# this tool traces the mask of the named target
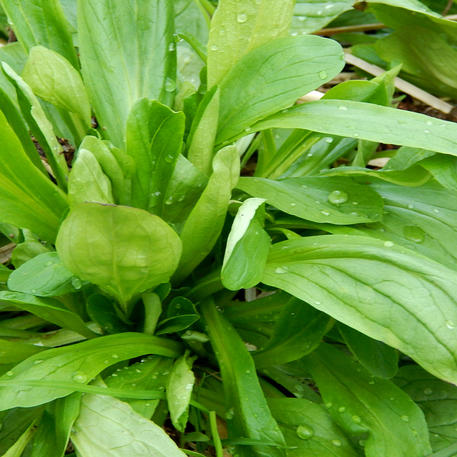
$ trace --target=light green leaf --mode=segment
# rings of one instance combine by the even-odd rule
[[[339,324],[338,329],[346,344],[353,354],[358,360],[373,376],[386,379],[393,378],[398,370],[398,361],[399,357],[397,351],[380,341],[375,340],[349,327]]]
[[[337,42],[312,35],[299,37],[286,37],[269,42],[254,50],[245,56],[233,67],[220,84],[220,102],[219,129],[216,141],[218,144],[230,142],[238,137],[246,134],[244,131],[262,119],[294,104],[299,97],[318,87],[338,74],[344,66],[342,48]]]
[[[445,155],[437,155],[431,156],[420,162],[420,165],[433,175],[434,178],[444,187],[452,191],[457,191],[457,161],[456,157]]]
[[[78,314],[65,308],[59,301],[51,298],[40,298],[32,295],[19,292],[4,291],[0,291],[0,302],[13,304],[18,308],[31,313],[61,327],[72,330],[87,338],[92,338],[96,335],[90,330],[89,330]]]
[[[12,272],[8,280],[8,287],[10,290],[43,297],[63,295],[71,292],[75,292],[75,288],[72,283],[74,276],[62,263],[56,252],[45,252],[31,259]]]
[[[371,378],[369,374],[342,352],[328,345],[323,345],[309,357],[309,368],[329,411],[334,421],[348,434],[358,436],[364,440],[364,452],[367,457],[387,456],[392,457],[423,457],[431,452],[427,426],[422,412],[409,396],[390,381]]]
[[[140,0],[129,0],[113,2],[109,0],[78,0],[78,33],[83,77],[99,123],[115,146],[123,148],[125,130],[128,114],[137,100],[147,98],[169,103],[172,99],[175,87],[176,59],[173,20],[173,2],[166,0],[159,0],[147,2]]]
[[[54,241],[61,218],[67,207],[66,197],[43,173],[36,168],[27,156],[14,132],[8,124],[3,114],[0,112],[0,139],[3,145],[0,151],[0,158],[2,165],[0,173],[0,217],[3,222],[30,229],[43,239],[49,241]]]
[[[216,11],[211,21],[208,49],[208,84],[210,88],[219,83],[241,58],[252,50],[279,37],[287,35],[292,17],[294,4],[294,0],[264,0],[260,2],[253,0],[247,0],[241,3],[235,0],[220,0]]]
[[[287,457],[355,457],[361,455],[356,452],[347,438],[344,434],[336,425],[322,406],[306,399],[278,398],[268,398],[268,404],[275,418],[283,431],[287,444],[290,448],[287,453]]]
[[[407,249],[396,246],[392,243],[361,236],[330,235],[326,236],[312,236],[296,240],[279,243],[273,246],[265,271],[263,283],[283,289],[349,326],[365,334],[400,350],[414,359],[430,372],[443,379],[453,382],[457,380],[456,341],[453,336],[457,329],[457,308],[455,304],[455,293],[457,282],[457,273],[436,262]]]
[[[118,300],[125,311],[129,312],[129,304],[142,293],[168,281],[178,265],[181,253],[181,242],[177,234],[160,218],[137,208],[94,204],[82,204],[72,209],[60,228],[56,244],[59,256],[66,267],[80,278],[96,284],[104,291]]]
[[[239,178],[239,156],[235,146],[229,146],[219,151],[213,161],[213,172],[204,191],[188,217],[180,234],[183,245],[183,253],[175,278],[178,281],[184,278],[209,254],[221,233],[232,192]]]
[[[187,424],[189,412],[189,406],[195,381],[195,376],[192,370],[192,366],[194,359],[187,354],[175,361],[170,374],[166,391],[168,406],[172,422],[175,428],[183,433]]]
[[[44,100],[79,116],[85,127],[89,128],[91,121],[91,109],[86,91],[81,77],[78,71],[61,55],[42,46],[36,46],[31,49],[29,56],[22,75],[24,80],[36,95]]]
[[[81,147],[73,164],[68,183],[68,195],[70,206],[74,206],[81,203],[90,202],[106,203],[110,204],[114,203],[111,182],[105,174],[93,153],[89,150]]]
[[[394,381],[417,403],[422,407],[430,432],[430,438],[432,447],[435,452],[456,443],[457,439],[457,431],[455,425],[457,421],[457,386],[439,380],[416,365],[406,365],[400,369],[398,374]]]
[[[75,423],[71,438],[80,457],[123,457],[127,456],[144,457],[185,457],[184,453],[180,451],[174,442],[162,428],[138,414],[128,404],[114,398],[98,395],[85,395],[82,399],[80,416]]]
[[[360,185],[348,178],[322,177],[287,178],[280,180],[271,180],[263,178],[244,177],[239,180],[237,187],[253,196],[266,199],[267,203],[289,214],[308,220],[321,223],[327,223],[340,225],[376,221],[381,219],[382,215],[383,202],[379,195],[366,186]]]
[[[243,342],[234,328],[217,309],[213,301],[209,300],[201,304],[201,311],[207,325],[209,334],[220,368],[224,387],[226,408],[226,418],[230,438],[236,438],[243,437],[272,445],[267,447],[259,445],[252,446],[251,455],[266,457],[283,457],[287,454],[284,449],[276,446],[285,446],[284,437],[270,411],[258,380],[254,363]],[[240,447],[236,449],[243,455],[250,455],[241,453]]]
[[[39,405],[66,396],[76,390],[69,386],[73,383],[86,384],[106,368],[121,361],[148,354],[155,354],[167,357],[176,357],[180,355],[180,345],[174,341],[137,333],[121,333],[97,338],[69,346],[47,350],[28,358],[15,367],[0,378],[0,410],[5,410],[16,407],[29,407]],[[58,382],[64,382],[66,386],[58,386]]]
[[[66,20],[61,6],[59,0],[1,0],[1,5],[11,21],[15,33],[24,48],[28,51],[34,46],[41,45],[53,50],[66,58],[71,64],[77,68],[78,61],[75,49],[73,44],[68,22]]]
[[[133,107],[127,121],[127,154],[132,158],[135,165],[135,170],[132,180],[132,205],[152,212],[161,215],[163,206],[170,203],[164,199],[165,193],[179,155],[183,146],[183,138],[185,126],[185,118],[183,113],[177,113],[159,102],[141,98]]]
[[[221,274],[221,280],[225,287],[231,290],[236,290],[253,287],[261,281],[270,246],[270,238],[263,227],[265,217],[264,204],[265,200],[257,198],[249,198],[241,205],[233,222],[231,230],[228,237]]]
[[[457,127],[455,123],[432,118],[421,114],[362,102],[331,100],[320,101],[302,104],[272,116],[256,124],[250,131],[262,130],[272,128],[297,128],[313,130],[318,132],[357,138],[385,143],[409,146],[457,156]]]
[[[40,242],[36,240],[31,239],[18,244],[17,244],[12,253],[11,258],[11,262],[16,269],[29,260],[39,255],[51,251]]]
[[[31,344],[27,343],[23,343],[19,341],[11,341],[4,339],[0,339],[0,363],[3,364],[18,363],[30,356],[37,353],[42,351],[45,348]]]

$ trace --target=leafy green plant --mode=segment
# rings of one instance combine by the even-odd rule
[[[0,183],[0,224],[2,251],[9,252],[0,268],[0,455],[34,457],[206,456],[273,457],[451,457],[456,453],[457,313],[457,273],[453,246],[457,236],[456,179],[449,167],[457,153],[457,125],[391,107],[397,68],[371,80],[346,81],[328,91],[321,101],[297,104],[298,98],[336,77],[344,67],[343,50],[335,40],[294,32],[303,22],[302,32],[321,27],[351,6],[344,2],[327,9],[327,17],[310,23],[297,18],[297,11],[310,12],[309,2],[286,0],[220,0],[217,6],[207,0],[96,0],[0,0],[19,41],[1,48]],[[369,165],[380,143],[399,145],[384,168]]]

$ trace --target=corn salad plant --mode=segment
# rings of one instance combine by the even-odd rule
[[[457,253],[456,124],[391,107],[397,67],[372,80],[351,80],[335,86],[319,102],[295,103],[300,97],[336,77],[345,65],[339,42],[313,35],[290,33],[295,0],[220,0],[217,6],[208,0],[0,0],[18,41],[0,48],[0,205],[1,255],[0,276],[0,455],[7,457],[178,457],[189,456],[276,457],[451,457],[457,453]],[[366,166],[381,143],[399,146],[383,169]]]

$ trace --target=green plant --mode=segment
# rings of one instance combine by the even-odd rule
[[[14,245],[8,268],[2,265],[0,340],[0,455],[62,457],[65,453],[85,457],[216,455],[289,457],[414,457],[455,455],[456,417],[457,348],[456,187],[453,171],[457,132],[456,124],[392,108],[393,80],[399,67],[369,81],[348,81],[333,88],[318,102],[295,104],[298,98],[335,77],[345,65],[339,43],[312,35],[288,36],[294,10],[294,0],[220,0],[216,11],[211,1],[128,0],[114,1],[0,0],[20,42],[1,47],[0,114],[0,227],[4,246]],[[367,167],[380,143],[400,145],[384,169]]]

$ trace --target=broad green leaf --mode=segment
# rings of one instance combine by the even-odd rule
[[[21,457],[26,447],[32,438],[36,431],[33,423],[20,437],[12,447],[8,449],[8,451],[1,457]]]
[[[128,331],[128,325],[124,322],[121,319],[118,315],[114,302],[105,296],[100,294],[93,294],[88,297],[86,305],[87,313],[91,319],[98,324],[105,334],[114,334]]]
[[[178,265],[181,252],[181,242],[177,234],[160,218],[137,208],[94,204],[82,204],[72,209],[59,230],[56,245],[59,256],[66,267],[81,279],[89,281],[97,285],[104,291],[118,300],[125,311],[128,311],[129,304],[142,293],[168,281]]]
[[[375,340],[349,327],[340,324],[338,328],[346,344],[357,359],[373,376],[381,378],[389,379],[394,377],[398,369],[398,361],[399,357],[397,351],[380,341]]]
[[[262,119],[294,104],[299,97],[318,87],[338,74],[344,65],[342,50],[339,44],[334,41],[315,36],[281,38],[265,44],[246,55],[233,67],[220,84],[220,101],[219,128],[216,143],[227,143],[244,134],[246,130]]]
[[[270,238],[264,229],[264,225],[265,213],[263,204],[266,200],[255,198],[251,198],[246,200],[240,207],[234,220],[228,237],[221,274],[221,280],[225,287],[232,290],[253,287],[261,281],[270,246]]]
[[[11,341],[4,339],[0,339],[0,364],[18,363],[30,356],[37,353],[42,351],[44,348],[36,346],[32,344],[27,343],[23,343],[19,341]]]
[[[452,191],[457,191],[457,160],[455,157],[446,155],[440,155],[436,154],[421,161],[420,165],[433,175],[434,178],[444,187]]]
[[[0,151],[0,158],[2,165],[0,173],[0,187],[1,191],[0,202],[0,216],[2,221],[21,227],[27,228],[39,235],[43,240],[54,241],[58,229],[59,221],[66,209],[67,205],[65,195],[40,171],[36,168],[27,156],[14,132],[8,124],[3,114],[0,112],[0,139],[3,145]]]
[[[187,424],[189,413],[189,406],[195,381],[195,376],[192,370],[192,364],[195,359],[186,354],[175,361],[170,373],[166,390],[168,407],[170,411],[171,420],[175,428],[181,432],[184,432]]]
[[[90,150],[81,147],[79,150],[71,170],[68,183],[68,197],[70,206],[74,206],[81,203],[88,202],[92,202],[112,204],[114,201],[112,193],[112,186],[110,180],[104,173],[98,161],[94,155]]]
[[[11,274],[8,281],[8,287],[10,290],[43,297],[51,297],[73,292],[76,290],[73,284],[78,285],[76,279],[73,275],[61,262],[56,252],[45,252],[35,257],[22,265]]]
[[[457,207],[456,203],[457,193],[432,183],[419,187],[405,187],[376,181],[369,186],[374,189],[383,197],[385,204],[385,211],[382,222],[364,227],[359,227],[368,235],[398,243],[435,260],[455,270],[457,256],[453,246],[457,241]]]
[[[134,392],[137,390],[153,390],[164,391],[168,381],[173,361],[167,358],[155,356],[151,356],[143,358],[138,362],[115,371],[105,381],[109,388],[124,389]],[[153,415],[158,405],[160,400],[133,400],[125,400],[136,412],[148,419]]]
[[[220,82],[238,62],[241,58],[252,50],[279,37],[287,35],[291,23],[294,5],[294,0],[264,0],[260,2],[253,0],[247,0],[241,3],[235,0],[220,0],[216,11],[211,21],[208,48],[208,86],[212,87]]]
[[[16,407],[29,407],[39,405],[66,396],[76,390],[69,386],[69,381],[75,383],[86,384],[103,370],[121,361],[148,354],[155,354],[167,357],[177,357],[180,353],[180,345],[174,341],[137,333],[125,333],[101,337],[73,345],[47,350],[26,359],[0,378],[0,410],[5,410]],[[63,386],[58,386],[58,382],[64,382]]]
[[[289,214],[308,220],[321,223],[327,223],[340,225],[376,221],[381,219],[383,204],[381,197],[366,186],[360,185],[348,178],[322,177],[287,178],[280,180],[271,180],[263,178],[249,177],[244,177],[239,180],[237,187],[253,196],[266,199],[267,203]]]
[[[290,448],[287,452],[287,457],[355,457],[360,455],[352,446],[350,442],[344,434],[334,423],[327,412],[322,406],[305,399],[279,398],[268,398],[268,404],[275,418],[283,431],[287,444]]]
[[[416,365],[407,365],[400,369],[395,381],[416,403],[420,405],[424,413],[430,432],[430,439],[433,450],[436,451],[444,449],[448,446],[456,443],[457,437],[457,431],[455,425],[457,418],[457,389],[455,385],[446,383],[436,378]]]
[[[186,277],[209,254],[221,233],[232,192],[239,178],[239,155],[235,146],[229,146],[219,151],[213,161],[213,172],[205,189],[189,215],[180,234],[183,245],[183,251],[178,269],[174,278],[178,281]]]
[[[73,45],[68,23],[65,18],[59,0],[1,0],[1,5],[8,16],[16,35],[24,48],[28,51],[34,46],[41,45],[53,50],[63,56],[74,66],[78,67],[78,61],[75,49]]]
[[[325,402],[329,412],[335,422],[346,432],[364,439],[364,452],[367,457],[387,456],[392,457],[423,457],[431,452],[427,426],[422,412],[412,399],[391,381],[371,378],[369,374],[342,352],[328,345],[323,345],[309,357],[309,366],[313,377]]]
[[[351,9],[353,4],[353,0],[297,0],[294,11],[294,15],[291,28],[292,34],[307,33],[316,31],[324,27],[341,14]]]
[[[396,246],[390,241],[383,241],[361,236],[330,235],[326,236],[312,236],[296,240],[279,243],[272,247],[262,282],[283,289],[358,331],[398,349],[414,359],[430,372],[443,379],[453,382],[457,381],[454,334],[457,328],[457,310],[455,304],[455,291],[457,276],[455,272],[411,250]]]
[[[3,70],[16,89],[19,103],[23,115],[33,135],[38,141],[44,152],[51,168],[60,187],[65,190],[67,185],[67,181],[68,170],[64,155],[62,154],[63,148],[59,143],[54,132],[53,126],[48,119],[39,101],[25,81],[4,62],[2,64]]]
[[[167,306],[165,318],[159,323],[159,327],[155,334],[160,335],[168,333],[174,333],[183,331],[192,325],[200,319],[200,317],[193,303],[185,297],[174,297]]]
[[[197,112],[194,118],[192,128],[188,140],[188,159],[196,168],[206,175],[210,175],[211,171],[211,166],[214,153],[214,144],[218,126],[218,119],[220,107],[220,91],[216,86],[213,90],[209,91],[200,104]]]
[[[147,2],[140,0],[127,0],[119,2],[108,0],[100,0],[96,2],[89,0],[78,0],[78,34],[83,77],[99,123],[115,146],[123,148],[124,144],[124,137],[128,114],[137,100],[147,98],[167,103],[171,101],[176,84],[176,54],[173,33],[173,2],[165,0],[158,0]]]
[[[81,77],[78,71],[64,57],[57,53],[42,46],[36,46],[31,49],[29,56],[22,75],[23,79],[30,87],[35,94],[44,100],[54,105],[78,116],[83,123],[83,127],[89,128],[91,121],[91,109],[86,91]]]
[[[164,197],[171,176],[175,167],[176,162],[183,146],[183,139],[185,124],[185,119],[183,113],[177,113],[159,102],[141,98],[133,107],[128,117],[126,142],[127,146],[127,154],[132,158],[135,165],[135,170],[132,180],[132,205],[152,212],[161,215],[163,205],[171,204],[171,201],[165,201]]]
[[[267,447],[259,445],[253,446],[251,451],[244,450],[242,446],[237,446],[237,453],[241,456],[252,455],[270,457],[283,457],[287,454],[282,447],[285,443],[283,435],[279,428],[270,411],[260,386],[254,363],[238,333],[226,319],[217,309],[213,301],[209,300],[201,304],[202,314],[206,322],[211,342],[217,358],[221,372],[225,394],[226,418],[230,438],[235,439],[241,437],[272,444]]]
[[[324,133],[357,138],[389,144],[403,145],[457,156],[457,143],[455,139],[457,132],[457,126],[452,122],[436,119],[417,113],[366,103],[349,101],[329,100],[320,101],[302,104],[272,116],[254,125],[250,132],[272,128],[298,128],[311,130]]]
[[[66,398],[59,399],[49,405],[43,413],[38,427],[31,443],[31,448],[30,457],[40,457],[44,456],[63,457],[66,452],[72,426],[79,414],[81,398],[81,394],[74,394]]]
[[[15,305],[18,308],[31,313],[59,326],[72,330],[88,338],[92,338],[96,335],[90,330],[89,330],[78,314],[65,308],[59,301],[51,298],[41,298],[31,295],[19,292],[0,291],[0,302],[10,303]]]
[[[313,351],[320,344],[323,337],[333,324],[330,317],[294,297],[290,297],[285,304],[277,321],[271,338],[267,345],[254,354],[254,360],[258,368],[280,365],[299,359]]]
[[[16,269],[29,260],[37,256],[37,255],[49,252],[49,249],[37,240],[30,240],[17,244],[12,253],[11,258],[11,262]]]
[[[80,149],[90,151],[97,160],[105,175],[110,179],[113,197],[117,203],[126,204],[130,202],[131,195],[129,177],[133,168],[133,164],[128,163],[129,158],[126,154],[115,149],[110,149],[108,145],[100,139],[93,136],[86,136],[81,144]]]
[[[71,435],[71,439],[75,446],[80,457],[124,457],[128,456],[143,457],[185,457],[185,455],[161,427],[137,413],[128,404],[114,398],[98,395],[86,395],[82,398],[80,414],[75,424]]]

